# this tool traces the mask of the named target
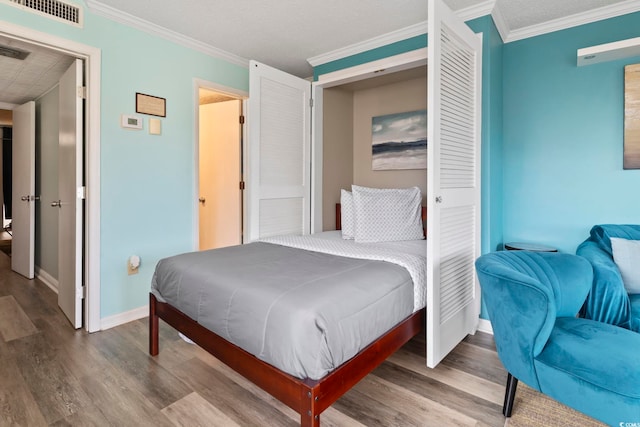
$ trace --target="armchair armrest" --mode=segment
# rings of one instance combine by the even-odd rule
[[[540,354],[547,342],[558,316],[574,316],[583,304],[592,282],[592,269],[587,261],[575,255],[555,253],[537,253],[522,251],[487,253],[476,260],[476,268],[482,291],[482,295],[492,326],[499,356],[506,369],[518,379],[539,390],[539,385],[534,366],[534,358]]]

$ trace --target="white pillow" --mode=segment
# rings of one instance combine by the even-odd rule
[[[342,189],[341,192],[341,197],[340,201],[341,205],[341,223],[342,239],[354,239],[354,216],[353,197],[352,193],[346,190]]]
[[[421,211],[421,204],[422,196],[418,187],[403,189],[376,189],[353,185],[352,189],[355,218],[355,233],[354,238],[356,242],[377,242],[411,240],[420,240],[424,238],[423,233]]]
[[[621,238],[610,238],[614,260],[620,271],[625,288],[629,294],[640,294],[640,240],[629,240]]]

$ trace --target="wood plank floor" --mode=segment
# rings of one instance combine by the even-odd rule
[[[161,426],[296,426],[300,422],[297,414],[232,371],[198,347],[184,342],[172,328],[161,322],[160,355],[151,358],[147,352],[147,318],[93,334],[73,330],[57,306],[57,296],[38,280],[27,280],[9,271],[9,257],[0,252],[0,426],[129,426],[138,425]],[[425,342],[423,337],[412,340],[321,415],[322,426],[504,426],[501,410],[506,373],[497,357],[491,335],[479,333],[463,341],[434,371],[425,367]]]

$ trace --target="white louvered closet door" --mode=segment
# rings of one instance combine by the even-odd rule
[[[428,141],[429,147],[428,170],[427,345],[427,366],[434,367],[468,334],[475,332],[479,319],[480,297],[479,288],[475,278],[474,262],[480,253],[480,164],[481,120],[481,36],[474,33],[439,0],[429,0],[428,19],[429,36],[428,41]]]
[[[307,234],[310,230],[310,181],[311,177],[310,140],[310,108],[311,84],[307,81],[254,61],[250,61],[250,97],[248,103],[249,134],[248,138],[246,199],[247,203],[247,234],[250,242],[265,237],[282,234]]]

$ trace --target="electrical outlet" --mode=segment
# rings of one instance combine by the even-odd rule
[[[133,267],[130,261],[128,259],[127,262],[127,271],[128,275],[131,275],[138,274],[139,270],[139,268],[137,267]]]

